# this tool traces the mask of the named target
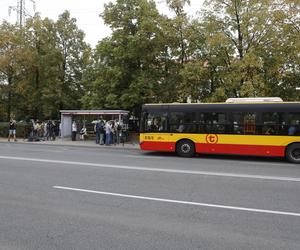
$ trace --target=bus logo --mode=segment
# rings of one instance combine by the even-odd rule
[[[218,136],[215,134],[208,134],[206,137],[206,143],[210,144],[214,144],[218,143]]]

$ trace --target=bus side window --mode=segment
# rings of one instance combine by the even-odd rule
[[[288,113],[287,116],[287,135],[294,136],[299,136],[300,134],[300,113],[296,112],[298,113]]]
[[[239,113],[234,112],[233,114],[232,112],[232,133],[235,134],[243,134],[244,132],[242,123],[243,119],[243,114],[239,112]]]
[[[174,112],[170,112],[170,132],[179,133],[196,133],[197,131],[197,127],[196,112],[176,112],[172,111]]]
[[[250,112],[249,113],[245,113],[244,116],[243,125],[244,123],[244,134],[256,134],[256,120],[257,114],[253,112],[254,113]]]
[[[149,113],[145,115],[144,122],[144,130],[147,132],[167,132],[167,113]]]
[[[198,131],[200,133],[206,133],[205,122],[205,114],[203,113],[199,113],[198,116],[199,116],[199,120]]]
[[[204,122],[205,128],[204,128],[204,132],[207,133],[224,134],[226,131],[226,113],[222,113],[214,112],[212,113],[203,113]],[[200,129],[202,129],[203,128],[200,124]],[[200,123],[203,122],[200,119]],[[201,113],[200,116],[201,118]]]
[[[276,135],[283,134],[284,126],[283,117],[283,113],[275,112],[265,112],[263,113],[262,114],[262,129],[261,133],[264,135]]]
[[[231,133],[236,134],[257,134],[257,123],[256,125],[257,113],[255,112],[233,112],[232,114],[232,118]]]

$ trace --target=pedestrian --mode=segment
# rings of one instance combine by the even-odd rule
[[[99,124],[100,141],[100,145],[104,145],[105,139],[104,141],[105,137],[105,127],[104,129],[105,124],[101,116]]]
[[[43,134],[44,140],[47,140],[48,135],[47,134],[47,121],[44,121],[43,124],[43,131],[44,133]]]
[[[116,145],[116,128],[115,123],[116,122],[112,121],[111,126],[111,144],[112,144]]]
[[[100,140],[100,122],[97,120],[94,126],[94,131],[96,135],[96,144],[99,144]]]
[[[9,131],[8,140],[9,142],[12,136],[15,142],[16,140],[17,142],[16,135],[16,121],[12,119],[11,118],[9,125]]]
[[[116,143],[119,144],[120,144],[120,139],[122,136],[122,127],[120,121],[116,120],[116,132],[117,130],[116,137]]]
[[[72,126],[72,141],[76,141],[77,127],[77,125],[75,121],[73,121]]]
[[[46,131],[47,129],[46,136],[47,134],[46,138],[47,142],[49,140],[51,140],[51,135],[52,137],[51,131],[52,123],[51,125],[51,120],[48,120],[47,125]]]
[[[111,141],[111,125],[109,121],[107,121],[105,125],[105,133],[106,137],[105,140],[105,144],[106,146],[110,145]]]
[[[59,137],[61,137],[62,124],[63,123],[59,122],[59,133],[58,131]]]
[[[55,134],[56,126],[55,121],[52,120],[50,126],[50,136],[51,140],[55,141],[56,137],[56,132]]]
[[[31,119],[32,127],[32,131],[31,135],[32,133],[32,138],[36,138],[37,136],[37,125],[35,121],[33,120],[35,119]]]
[[[87,135],[87,130],[84,124],[83,125],[83,126],[81,130],[80,131],[80,138],[81,140],[85,140],[85,136]]]

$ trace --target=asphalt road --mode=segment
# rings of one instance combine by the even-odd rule
[[[217,156],[203,156],[190,159],[180,158],[172,154],[167,154],[109,148],[89,148],[53,146],[11,143],[0,143],[0,249],[8,250],[87,249],[220,249],[300,249],[300,165],[290,164],[281,159],[249,158]]]

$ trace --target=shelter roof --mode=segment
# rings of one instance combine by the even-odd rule
[[[126,115],[130,112],[127,110],[60,110],[60,113],[63,115]]]

